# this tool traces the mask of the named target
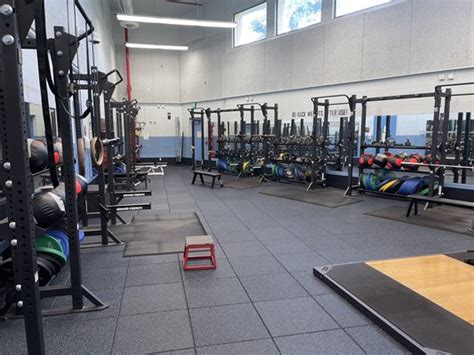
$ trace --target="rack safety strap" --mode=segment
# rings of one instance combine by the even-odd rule
[[[48,165],[52,184],[56,188],[59,184],[58,177],[54,159],[54,148],[53,135],[49,103],[47,83],[46,80],[47,70],[47,66],[49,66],[46,29],[44,6],[44,1],[35,1],[35,18],[36,36],[37,56],[39,76],[39,80],[41,95],[42,107],[45,130],[46,141],[48,153]]]

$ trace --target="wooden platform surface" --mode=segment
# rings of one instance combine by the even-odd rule
[[[366,264],[417,293],[469,323],[474,325],[474,267],[455,259],[445,255],[433,255],[429,256],[387,260],[368,262]]]

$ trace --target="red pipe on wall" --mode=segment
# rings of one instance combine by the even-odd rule
[[[130,56],[129,49],[127,46],[125,49],[126,70],[127,88],[127,94],[128,100],[132,100],[132,96],[131,92],[132,90],[131,83],[131,77],[130,60]],[[124,27],[125,43],[128,43],[128,29]]]

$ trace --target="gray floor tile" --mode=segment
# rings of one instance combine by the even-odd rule
[[[211,228],[214,232],[221,232],[230,231],[241,230],[246,227],[243,223],[238,220],[229,220],[225,221],[222,221],[209,223],[209,224]]]
[[[1,349],[2,355],[10,355],[27,354],[26,343],[26,338],[25,327],[23,319],[8,320],[0,322],[0,339]]]
[[[354,307],[346,301],[340,296],[336,294],[329,294],[325,295],[314,296],[316,300],[338,323],[342,328],[348,327],[371,324],[371,321],[360,312]]]
[[[251,241],[249,242],[223,243],[221,245],[225,253],[228,258],[233,257],[252,256],[265,255],[269,254],[268,250],[258,241]]]
[[[215,232],[215,237],[220,243],[233,242],[255,241],[256,239],[255,237],[247,228],[240,230],[225,231]]]
[[[87,249],[87,251],[81,251],[81,261],[82,269],[111,268],[128,267],[129,259],[123,257],[123,250],[119,249],[115,249],[115,247],[110,247],[106,250],[102,250],[105,248],[99,248]]]
[[[194,355],[196,354],[194,348],[190,348],[192,349],[186,349],[173,351],[161,352],[157,353],[153,353],[153,354],[166,355]]]
[[[292,273],[296,279],[297,279],[306,291],[313,295],[331,294],[335,292],[322,281],[315,276],[312,271],[306,271],[302,272],[296,272]]]
[[[295,237],[289,231],[283,228],[275,227],[271,228],[262,228],[252,229],[252,231],[256,236],[259,240],[269,240],[288,239],[292,239]]]
[[[368,354],[378,355],[379,354],[409,354],[411,353],[378,327],[374,325],[350,328],[346,329],[346,331],[364,350]]]
[[[276,259],[271,255],[264,255],[260,256],[254,256],[246,257],[230,258],[229,260],[235,271],[238,276],[248,276],[268,274],[279,273],[286,273],[286,271]]]
[[[278,336],[288,335],[312,332],[340,328],[311,297],[303,297],[284,300],[279,300],[255,303],[257,310],[264,321],[273,337]]]
[[[251,304],[242,304],[238,305],[233,305],[194,309],[190,310],[192,324],[194,332],[196,344],[198,346],[202,346],[219,344],[249,340],[260,339],[270,337],[265,327],[254,308]]]
[[[120,317],[118,320],[113,352],[116,354],[131,354],[161,352],[193,347],[193,342],[187,310],[179,311],[163,312],[148,314]]]
[[[58,320],[53,317],[45,319],[43,323],[44,333],[44,340],[47,354],[101,354],[110,353],[113,343],[116,318],[110,318],[82,321],[72,320]]]
[[[312,251],[304,243],[299,240],[295,238],[294,239],[274,240],[263,240],[262,242],[266,247],[272,254],[282,254],[291,253],[308,252]]]
[[[103,268],[87,269],[82,272],[84,286],[91,290],[122,288],[124,287],[127,267],[120,267],[118,268]]]
[[[178,261],[173,263],[166,263],[154,264],[131,266],[128,269],[125,287],[135,286],[177,282],[181,281],[180,268]]]
[[[332,330],[321,332],[276,338],[275,340],[280,350],[282,355],[304,355],[325,354],[329,355],[352,354],[365,354],[350,337],[341,330]]]
[[[274,274],[245,277],[240,277],[243,285],[253,302],[260,301],[273,300],[290,298],[307,296],[308,294],[289,273],[285,274]]]
[[[236,276],[231,266],[225,257],[221,257],[217,256],[217,262],[216,260],[217,265],[216,269],[206,270],[201,270],[183,271],[181,262],[180,264],[184,280],[192,280],[213,279],[232,278]]]
[[[150,285],[125,288],[123,298],[121,309],[121,315],[129,315],[153,312],[185,309],[186,305],[182,283],[169,283],[171,284]]]
[[[246,303],[250,301],[238,279],[234,278],[227,278],[223,279],[214,279],[192,280],[184,282],[188,304],[190,308],[232,304],[241,303]]]
[[[197,350],[197,355],[220,355],[224,354],[229,355],[240,355],[244,354],[263,355],[276,355],[280,353],[271,339],[261,339],[263,340],[258,340],[243,342],[228,344],[211,346],[199,348]]]
[[[326,237],[314,238],[307,238],[303,240],[304,244],[308,246],[312,250],[316,251],[346,249],[353,247],[341,238],[334,236]]]
[[[366,259],[366,255],[362,252],[355,248],[347,248],[349,249],[328,250],[322,251],[318,251],[321,256],[329,261],[329,264],[340,264],[354,262],[363,261]]]
[[[129,258],[130,262],[129,264],[130,266],[134,266],[148,264],[154,264],[167,263],[179,261],[178,260],[177,254],[164,254],[162,255],[145,256],[141,256],[133,257]]]
[[[330,264],[327,260],[320,256],[318,253],[309,251],[311,252],[279,254],[275,256],[279,261],[287,270],[292,272],[299,271],[312,271],[314,267],[318,266],[322,266]]]
[[[100,311],[95,311],[79,313],[67,314],[54,317],[57,319],[80,320],[88,320],[115,317],[119,316],[123,292],[122,288],[115,289],[95,290],[92,293],[109,307]],[[53,308],[70,307],[72,308],[72,298],[70,297],[57,297],[54,301]],[[84,306],[90,306],[93,304],[88,299],[84,298]]]

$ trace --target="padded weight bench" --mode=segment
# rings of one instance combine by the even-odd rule
[[[205,184],[203,176],[208,176],[212,177],[212,180],[211,187],[214,188],[216,178],[217,178],[221,188],[222,187],[224,186],[222,180],[222,174],[218,172],[206,171],[202,170],[194,170],[193,172],[194,174],[192,182],[192,184],[194,184],[197,177],[198,176],[199,176],[202,184]]]
[[[414,215],[418,215],[418,202],[434,203],[437,204],[450,206],[471,209],[474,213],[474,202],[464,201],[458,200],[439,197],[435,197],[415,195],[408,195],[410,202],[406,215],[406,217],[409,217],[414,206]],[[474,217],[473,215],[472,223],[470,231],[474,233]]]

